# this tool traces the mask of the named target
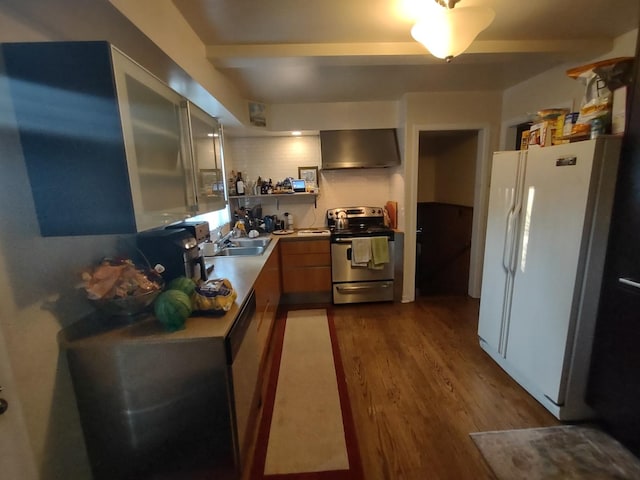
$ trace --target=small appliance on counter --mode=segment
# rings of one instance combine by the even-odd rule
[[[210,240],[210,232],[209,223],[205,221],[192,221],[187,220],[167,226],[166,229],[179,229],[183,228],[188,230],[195,239],[198,244],[204,243]]]
[[[179,276],[184,276],[195,281],[208,279],[204,261],[203,250],[199,247],[198,242],[189,228],[166,228],[142,232],[137,235],[137,246],[153,269],[156,264],[161,264],[165,270],[162,275],[166,283]]]
[[[198,253],[200,257],[197,262],[201,275],[193,277],[196,282],[199,278],[204,281],[207,280],[207,276],[204,265],[205,265],[204,259],[205,245],[211,241],[211,236],[209,224],[207,221],[185,220],[181,222],[166,226],[166,229],[187,229],[195,239],[198,245]]]
[[[306,192],[306,181],[303,179],[294,179],[291,181],[292,185],[292,191],[295,193],[302,193]]]

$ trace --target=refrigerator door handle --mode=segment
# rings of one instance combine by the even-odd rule
[[[625,285],[640,289],[640,283],[630,279],[621,277],[621,278],[618,279],[619,283],[621,283]]]
[[[507,216],[507,226],[504,239],[503,256],[503,265],[506,271],[510,271],[511,259],[513,251],[513,227],[514,209],[512,208],[509,212]]]
[[[522,205],[520,201],[511,209],[508,215],[507,224],[507,228],[505,236],[505,242],[503,252],[503,265],[506,270],[511,273],[515,273],[516,265],[516,250],[517,246],[516,235],[516,231]]]

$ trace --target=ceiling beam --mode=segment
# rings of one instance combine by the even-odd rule
[[[404,57],[401,63],[406,63],[406,57],[423,57],[429,53],[421,44],[412,41],[408,42],[333,43],[281,44],[251,44],[211,45],[206,47],[207,58],[218,65],[232,68],[245,66],[246,61],[273,59],[302,58],[356,57]],[[563,54],[606,51],[612,48],[614,40],[606,38],[596,39],[560,40],[476,40],[465,53],[470,54],[517,54],[536,53]]]

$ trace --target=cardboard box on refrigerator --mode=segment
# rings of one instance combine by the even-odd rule
[[[532,146],[537,145],[542,147],[551,146],[556,127],[556,120],[552,121],[544,121],[531,125],[528,141],[528,146]]]

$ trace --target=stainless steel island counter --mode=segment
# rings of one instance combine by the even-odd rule
[[[224,316],[194,316],[187,319],[184,329],[168,333],[152,314],[143,315],[133,321],[120,317],[109,318],[95,313],[59,332],[59,342],[67,355],[88,452],[95,479],[141,478],[160,473],[210,472],[216,478],[235,479],[240,477],[246,444],[252,428],[252,412],[257,409],[259,361],[255,323],[255,298],[253,286],[263,266],[279,242],[275,238],[261,256],[207,258],[207,264],[215,266],[210,278],[228,278],[237,293],[237,301]]]

